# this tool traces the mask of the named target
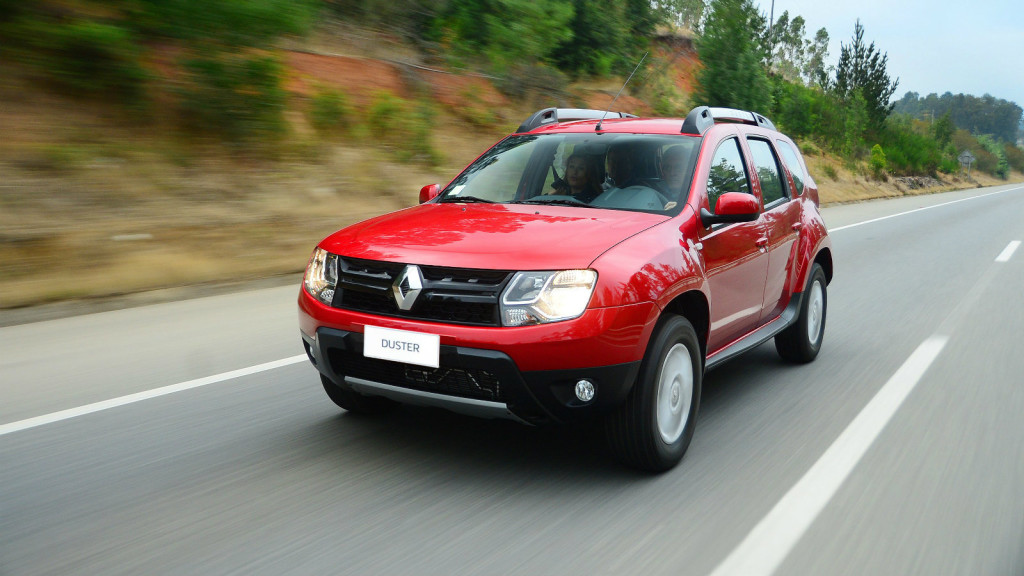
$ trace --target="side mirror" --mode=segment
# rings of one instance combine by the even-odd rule
[[[440,192],[439,184],[431,184],[421,188],[419,194],[419,203],[421,204],[432,200],[438,196]]]
[[[716,203],[714,215],[702,206],[700,215],[703,226],[708,228],[715,224],[724,223],[751,222],[759,217],[760,206],[756,197],[752,194],[736,192],[726,192],[719,197]]]

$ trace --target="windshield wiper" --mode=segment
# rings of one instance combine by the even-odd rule
[[[575,199],[567,198],[552,198],[537,197],[522,201],[519,203],[528,204],[548,204],[572,206],[583,207],[594,207],[589,204]]]
[[[494,201],[474,196],[450,196],[438,201],[440,203],[494,203]]]

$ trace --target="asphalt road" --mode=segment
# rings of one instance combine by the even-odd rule
[[[315,370],[302,360],[294,307],[298,286],[256,290],[0,328],[0,574],[641,574],[1024,575],[1024,247],[1010,254],[1010,242],[1024,240],[1024,186],[1008,186],[826,209],[836,253],[823,351],[812,365],[782,364],[770,343],[707,374],[697,433],[681,466],[661,476],[638,475],[610,461],[593,429],[534,429],[503,421],[482,421],[425,409],[405,409],[384,418],[362,418],[341,412],[323,395]]]

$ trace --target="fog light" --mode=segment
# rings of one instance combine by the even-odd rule
[[[591,381],[584,379],[578,381],[575,386],[575,393],[578,399],[584,402],[589,402],[595,397],[595,387]]]
[[[331,305],[333,301],[335,293],[334,289],[326,289],[322,291],[319,297],[322,302],[326,304]]]

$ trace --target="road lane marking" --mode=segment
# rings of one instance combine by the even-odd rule
[[[976,196],[969,197],[930,206],[923,207],[899,213],[872,219],[842,226],[827,230],[831,233],[863,225],[903,216],[922,211],[951,205],[971,200],[973,200],[1017,190],[1024,189],[1024,186],[1017,187],[988,193]]]
[[[811,468],[782,498],[726,559],[713,571],[712,576],[769,576],[775,572],[834,495],[939,354],[948,340],[947,336],[935,335],[926,340],[919,346]]]
[[[997,257],[995,261],[1000,263],[1007,262],[1010,260],[1014,253],[1020,245],[1022,241],[1011,241],[1006,247]]]
[[[0,436],[19,431],[141,401],[178,392],[238,378],[306,361],[308,357],[304,354],[227,372],[111,399],[6,424],[0,425]]]

